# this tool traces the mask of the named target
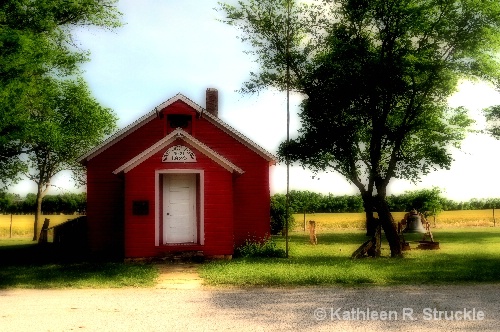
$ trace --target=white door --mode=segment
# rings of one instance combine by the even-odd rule
[[[163,178],[163,240],[164,244],[175,243],[197,243],[196,210],[196,174],[166,174]]]

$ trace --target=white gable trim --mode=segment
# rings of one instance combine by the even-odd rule
[[[118,174],[122,172],[126,173],[128,172],[152,156],[157,153],[176,140],[181,139],[185,141],[218,164],[227,170],[233,173],[244,174],[243,170],[232,163],[224,157],[213,150],[183,130],[179,128],[168,135],[144,151],[121,166],[114,171],[113,174]]]
[[[110,147],[157,117],[157,112],[169,106],[178,100],[182,101],[194,109],[202,116],[240,142],[251,149],[259,155],[273,164],[277,163],[277,158],[273,155],[227,124],[217,117],[211,114],[190,99],[179,93],[178,94],[159,105],[154,109],[126,127],[118,131],[103,142],[79,158],[79,163],[84,163],[98,155]]]
[[[80,157],[78,161],[81,163],[92,159],[116,143],[120,141],[130,134],[134,132],[143,126],[151,121],[156,118],[156,114],[150,112],[137,120],[131,124],[120,130],[111,136],[99,145],[94,148],[88,152],[84,155]]]

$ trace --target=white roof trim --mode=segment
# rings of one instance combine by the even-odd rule
[[[122,172],[126,173],[134,168],[176,140],[181,139],[185,141],[194,147],[202,153],[227,170],[231,172],[236,172],[240,174],[244,174],[243,170],[232,163],[227,159],[210,148],[186,132],[179,128],[168,135],[141,153],[118,168],[112,173],[117,174]]]
[[[251,149],[265,159],[274,164],[277,162],[277,158],[273,155],[227,124],[217,117],[211,114],[190,99],[179,93],[178,94],[157,106],[154,109],[126,127],[118,131],[100,144],[79,158],[79,162],[83,163],[93,158],[152,120],[156,118],[157,114],[157,111],[167,107],[175,102],[180,100],[187,104],[218,127]]]

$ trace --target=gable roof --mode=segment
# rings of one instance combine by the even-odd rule
[[[187,97],[179,93],[178,94],[157,106],[151,111],[129,125],[120,130],[79,158],[79,162],[84,163],[98,155],[133,132],[156,118],[159,111],[169,106],[178,101],[182,101],[192,108],[210,122],[246,146],[266,160],[273,164],[277,163],[277,158],[273,155],[248,138],[226,123],[217,117],[213,115]]]
[[[213,150],[180,128],[178,128],[153,145],[118,168],[112,173],[117,174],[122,172],[126,173],[134,168],[178,139],[181,139],[190,144],[206,156],[208,157],[230,172],[235,172],[241,174],[245,173],[242,169],[232,163],[224,157]]]

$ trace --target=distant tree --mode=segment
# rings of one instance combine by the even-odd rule
[[[500,208],[500,199],[498,198],[491,198],[487,199],[485,208],[489,209],[493,209]]]
[[[36,209],[33,240],[37,240],[42,201],[50,187],[52,177],[63,170],[71,170],[79,182],[83,184],[83,168],[77,161],[78,157],[100,142],[105,136],[110,134],[116,127],[116,116],[108,109],[101,106],[92,96],[85,82],[80,79],[63,81],[46,78],[43,87],[38,88],[38,94],[33,94],[29,117],[29,129],[25,139],[25,143],[27,158],[25,159],[27,171],[24,175],[37,184]]]
[[[363,201],[359,195],[351,195],[347,197],[348,205],[348,211],[346,212],[362,212],[364,209],[363,205]]]
[[[406,211],[412,208],[416,208],[422,212],[426,212],[427,216],[436,215],[443,211],[444,205],[443,203],[444,199],[441,195],[441,189],[435,187],[431,189],[424,189],[412,192],[412,198],[407,207]]]
[[[86,213],[87,199],[86,192],[83,192],[77,195],[77,208],[76,212],[77,212],[80,214],[84,214]]]
[[[60,195],[61,204],[59,213],[70,214],[71,214],[78,211],[78,204],[77,200],[78,196],[75,194],[66,193],[62,195]]]
[[[17,194],[10,193],[4,192],[0,192],[0,213],[13,213],[17,211],[18,209],[18,204],[21,200],[19,195]]]
[[[57,214],[60,210],[61,204],[61,200],[59,195],[47,195],[43,197],[43,201],[42,205],[43,207],[42,214],[46,215]]]
[[[21,203],[21,209],[22,213],[27,214],[31,214],[36,212],[36,205],[37,195],[32,193],[28,193],[24,198]]]

